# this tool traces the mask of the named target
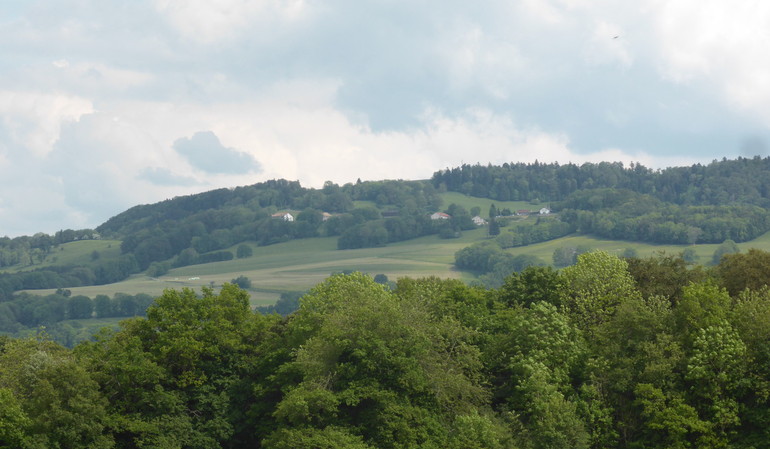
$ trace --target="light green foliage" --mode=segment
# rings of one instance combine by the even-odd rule
[[[746,365],[750,368],[746,374],[746,380],[749,384],[745,386],[746,391],[752,392],[746,400],[746,408],[755,412],[743,415],[744,428],[756,429],[754,433],[757,441],[767,441],[770,436],[770,347],[767,343],[770,339],[770,289],[765,287],[757,291],[746,290],[740,296],[732,312],[730,320],[746,347]]]
[[[523,399],[524,406],[523,410],[527,432],[520,436],[524,445],[539,449],[581,449],[589,447],[589,434],[584,423],[578,415],[576,404],[565,396],[553,382],[551,375],[551,370],[540,363],[535,362],[527,365],[529,371],[517,387]]]
[[[353,435],[345,428],[330,426],[322,429],[311,428],[281,429],[279,430],[263,441],[262,447],[265,449],[372,449],[372,446],[365,444],[360,436]]]
[[[636,402],[641,408],[641,416],[644,420],[644,439],[653,447],[663,447],[675,449],[682,449],[694,447],[710,447],[701,444],[710,431],[711,425],[699,418],[697,410],[688,404],[678,395],[667,397],[660,389],[648,384],[639,384],[634,391],[637,398]]]
[[[483,391],[473,381],[480,367],[477,350],[462,341],[467,333],[457,321],[434,316],[430,304],[401,300],[365,275],[354,273],[350,275],[335,275],[302,298],[300,309],[292,318],[291,331],[304,342],[296,354],[296,361],[292,364],[301,374],[302,380],[278,406],[276,416],[292,426],[313,424],[319,428],[342,423],[367,430],[362,433],[366,441],[378,447],[412,447],[444,440],[446,431],[440,423],[442,416],[470,410],[483,399]]]
[[[495,395],[498,400],[504,402],[507,408],[520,414],[525,434],[519,438],[535,447],[587,447],[589,435],[584,422],[579,415],[575,399],[577,395],[572,386],[587,354],[584,341],[579,330],[572,325],[567,317],[558,311],[554,305],[543,302],[536,302],[529,308],[501,313],[498,334],[487,350],[487,364],[495,379]]]
[[[701,406],[701,413],[708,417],[715,428],[716,439],[727,442],[732,432],[736,431],[740,421],[736,394],[745,383],[746,361],[746,347],[735,330],[728,323],[725,322],[699,330],[693,344],[693,351],[687,366],[686,378],[691,384],[691,390]]]
[[[22,447],[27,437],[27,434],[31,421],[24,412],[12,391],[6,388],[0,388],[0,449],[16,449]]]
[[[687,342],[691,342],[699,330],[711,326],[719,325],[727,318],[731,302],[730,296],[725,289],[721,288],[712,281],[688,285],[683,290],[683,296],[676,309],[675,315],[681,334]]]
[[[514,443],[511,431],[501,420],[497,419],[492,415],[482,415],[475,411],[470,414],[457,416],[454,423],[454,428],[446,448],[453,449],[501,449],[514,448]]]
[[[0,354],[0,390],[4,396],[15,396],[0,409],[12,419],[1,426],[11,439],[17,440],[24,434],[22,447],[37,448],[112,448],[112,438],[104,433],[106,400],[101,394],[96,384],[82,366],[63,348],[49,342],[29,340],[15,340],[6,344]],[[10,444],[1,440],[0,444]]]
[[[244,356],[249,351],[251,334],[258,332],[261,321],[270,319],[249,311],[247,293],[231,284],[225,284],[219,293],[204,288],[200,297],[189,288],[181,291],[167,290],[148,310],[146,319],[135,319],[124,322],[122,330],[117,333],[103,335],[99,341],[79,347],[77,353],[99,374],[97,378],[103,390],[116,399],[111,402],[111,430],[120,435],[117,447],[184,447],[199,448],[216,447],[233,436],[235,430],[228,414],[228,408],[231,401],[230,390],[238,379],[239,368]]]
[[[654,296],[650,298],[629,300],[619,305],[614,316],[596,331],[596,351],[609,365],[597,375],[606,383],[607,390],[620,394],[632,390],[636,383],[650,383],[659,387],[673,387],[676,380],[675,371],[683,356],[681,345],[673,337],[674,318],[670,302],[665,298]]]
[[[625,301],[639,298],[641,294],[636,290],[634,281],[628,271],[628,265],[626,261],[603,251],[596,251],[579,255],[577,264],[563,269],[562,273],[566,286],[565,306],[581,328],[587,329],[602,323],[610,318],[618,305]]]
[[[434,319],[456,319],[468,329],[479,329],[487,325],[490,319],[493,304],[491,296],[488,291],[478,287],[470,287],[461,281],[434,277],[420,279],[402,278],[397,282],[394,293],[402,303],[418,303],[426,307]]]

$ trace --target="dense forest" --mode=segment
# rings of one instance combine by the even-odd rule
[[[132,318],[71,350],[53,343],[43,334],[31,339],[0,338],[0,447],[19,448],[464,448],[764,448],[770,440],[770,288],[770,253],[753,250],[724,256],[711,268],[692,266],[679,256],[623,259],[600,251],[581,254],[575,264],[557,271],[550,267],[529,267],[507,277],[500,288],[488,289],[452,280],[402,278],[391,289],[360,273],[333,275],[300,299],[299,309],[287,317],[251,312],[246,292],[229,283],[219,291],[168,290],[147,309],[146,317]]]
[[[504,164],[500,166],[468,165],[436,172],[430,180],[436,188],[504,201],[511,200],[531,201],[535,204],[549,203],[554,210],[559,210],[562,220],[574,226],[578,232],[614,239],[633,240],[654,243],[690,244],[695,243],[719,243],[729,239],[738,242],[750,240],[770,230],[770,158],[755,157],[716,161],[709,164],[653,170],[635,163],[626,168],[622,163],[576,164]]]
[[[381,246],[426,235],[453,238],[475,226],[470,218],[482,212],[466,210],[455,204],[442,204],[440,192],[455,191],[481,198],[528,201],[536,209],[545,205],[556,213],[552,220],[539,221],[536,226],[520,225],[499,234],[500,216],[513,213],[503,210],[484,217],[490,221],[489,230],[500,249],[531,244],[576,232],[611,239],[667,244],[746,242],[770,231],[770,157],[715,161],[709,164],[653,170],[638,164],[605,163],[593,164],[504,164],[500,166],[469,165],[438,171],[427,181],[367,181],[338,185],[328,181],[321,189],[304,188],[296,181],[274,180],[232,189],[220,189],[131,208],[92,230],[63,230],[52,236],[43,233],[15,238],[0,238],[0,268],[15,267],[12,271],[0,274],[0,300],[11,300],[15,291],[25,289],[64,288],[118,282],[139,271],[157,277],[176,267],[246,257],[238,252],[250,250],[246,242],[263,246],[295,239],[319,237],[337,237],[339,250]],[[60,245],[82,239],[113,239],[120,242],[121,256],[74,265],[38,266]],[[506,259],[494,276],[498,285],[511,268],[549,262]],[[440,210],[451,216],[448,220],[430,220],[429,215]],[[456,265],[461,269],[468,269],[461,261]],[[292,219],[281,219],[290,212]]]

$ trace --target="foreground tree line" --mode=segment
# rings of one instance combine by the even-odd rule
[[[249,309],[247,293],[230,283],[218,291],[167,290],[147,311],[147,316],[125,320],[118,331],[107,330],[70,351],[45,339],[0,339],[0,447],[29,448],[541,448],[762,447],[770,438],[770,291],[765,284],[770,274],[770,254],[759,251],[726,255],[716,269],[689,268],[681,258],[670,256],[626,261],[603,252],[582,253],[577,264],[558,271],[548,267],[531,267],[510,276],[498,290],[469,286],[455,280],[401,278],[392,290],[359,273],[334,275],[302,297],[299,309],[287,317],[257,314]]]

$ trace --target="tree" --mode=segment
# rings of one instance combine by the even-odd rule
[[[74,447],[107,448],[112,447],[112,436],[105,430],[107,401],[90,375],[66,349],[47,341],[15,340],[6,344],[0,354],[0,392],[7,397],[9,390],[16,399],[0,407],[3,412],[15,415],[10,423],[12,435],[18,438],[18,433],[27,422],[25,444],[17,447]],[[14,401],[18,404],[28,420],[14,412]],[[0,444],[9,444],[3,440]],[[2,423],[0,429],[6,428]]]
[[[24,447],[27,440],[31,421],[22,408],[21,405],[11,390],[4,388],[0,388],[0,449],[14,449]]]
[[[520,272],[512,274],[506,278],[503,285],[498,291],[498,299],[510,307],[518,304],[528,306],[534,303],[542,301],[556,306],[560,306],[564,284],[563,280],[557,271],[550,267],[540,266],[530,266]]]
[[[102,318],[115,316],[115,308],[112,300],[108,296],[104,295],[98,295],[93,299],[94,310],[97,318]]]
[[[628,270],[636,282],[637,287],[644,297],[661,296],[675,303],[681,300],[683,289],[692,282],[699,282],[705,279],[705,273],[699,267],[689,268],[684,258],[678,255],[668,255],[664,253],[659,253],[652,257],[644,258],[634,258],[626,259]]]
[[[253,251],[251,246],[246,244],[241,244],[237,247],[236,252],[236,257],[240,259],[245,258],[251,257],[253,255]]]
[[[93,303],[91,299],[82,295],[79,295],[68,298],[67,303],[67,317],[71,319],[84,319],[91,318],[93,311]]]
[[[147,317],[127,320],[122,323],[121,330],[114,334],[104,334],[95,342],[78,346],[78,354],[98,376],[99,387],[93,391],[103,391],[110,399],[108,414],[112,432],[119,438],[117,446],[121,448],[146,447],[222,447],[236,432],[236,414],[230,407],[250,407],[246,404],[235,405],[235,395],[252,396],[247,392],[236,390],[241,378],[241,368],[260,340],[260,326],[273,319],[250,312],[248,294],[233,284],[225,284],[218,294],[204,286],[200,296],[190,289],[166,290],[147,311]]]
[[[375,275],[373,279],[376,283],[385,285],[387,284],[389,280],[387,275],[381,273],[376,275]]]
[[[732,239],[727,239],[722,243],[718,246],[714,253],[712,258],[712,262],[714,265],[718,265],[724,255],[728,254],[732,254],[740,252],[740,251],[736,243]]]
[[[287,393],[277,407],[276,414],[279,425],[268,442],[283,432],[311,428],[320,431],[331,426],[342,426],[354,430],[370,446],[384,448],[430,446],[446,440],[448,431],[441,423],[459,413],[468,411],[482,399],[484,393],[473,381],[480,367],[477,351],[465,342],[469,332],[455,321],[434,316],[424,302],[402,301],[365,274],[334,275],[306,295],[289,325],[293,338],[301,344],[288,368],[300,375],[300,382]]]
[[[714,445],[726,445],[733,432],[737,430],[740,424],[739,409],[740,405],[736,399],[736,393],[745,382],[746,364],[746,347],[735,330],[726,322],[699,330],[693,343],[693,351],[687,366],[686,378],[690,383],[702,415],[708,417],[714,431]]]
[[[693,264],[697,262],[699,255],[698,257],[697,253],[694,248],[686,248],[682,251],[681,255],[682,259],[686,262],[690,264]]]
[[[231,280],[231,283],[234,284],[243,289],[247,289],[251,288],[252,284],[250,279],[243,275],[238,276],[238,277]]]
[[[583,329],[590,328],[604,322],[613,315],[616,308],[621,302],[641,296],[635,287],[635,283],[628,271],[628,263],[624,260],[603,251],[595,251],[579,255],[577,264],[563,269],[562,273],[566,287],[565,291],[566,295],[565,302],[567,309]]]
[[[500,234],[500,228],[499,224],[496,219],[490,219],[488,226],[488,235],[491,236],[496,236]]]
[[[747,288],[754,290],[759,290],[770,282],[770,252],[763,251],[758,249],[751,249],[746,253],[729,253],[722,256],[719,263],[716,268],[716,272],[719,278],[721,285],[725,287],[732,296],[736,296],[742,291]]]

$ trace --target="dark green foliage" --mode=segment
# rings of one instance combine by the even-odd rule
[[[239,244],[236,250],[236,255],[238,259],[252,257],[253,253],[252,247],[246,244]]]
[[[488,235],[491,236],[498,236],[500,233],[500,226],[497,220],[498,219],[490,219],[488,223]]]
[[[387,275],[380,273],[381,274],[376,274],[373,278],[374,282],[385,285],[387,284],[389,280]]]
[[[715,161],[706,166],[675,167],[656,172],[638,164],[625,167],[621,163],[575,164],[504,164],[500,166],[467,165],[434,173],[432,180],[434,186],[442,185],[453,191],[501,200],[536,200],[553,202],[563,220],[576,227],[578,231],[613,239],[637,240],[659,243],[717,243],[729,238],[741,242],[757,237],[770,229],[770,180],[770,158],[739,159]]]
[[[257,307],[256,309],[259,313],[266,314],[276,313],[282,316],[286,316],[296,311],[299,307],[299,299],[307,292],[283,292],[280,296],[275,305]]]
[[[499,300],[510,308],[519,305],[528,306],[536,302],[543,302],[557,306],[560,306],[565,285],[563,280],[556,270],[550,267],[530,266],[518,273],[514,273],[505,279],[504,283],[498,290]]]
[[[650,297],[657,296],[665,298],[673,302],[677,302],[682,298],[683,288],[687,286],[692,282],[700,282],[706,279],[706,275],[701,267],[690,267],[681,255],[674,256],[661,253],[654,257],[644,258],[626,258],[629,272],[636,282],[637,287],[644,297]]]
[[[247,289],[251,288],[252,284],[250,279],[247,277],[243,275],[241,275],[236,278],[232,279],[231,282],[232,283],[243,289]]]
[[[770,284],[770,253],[756,249],[751,249],[746,253],[727,253],[722,256],[719,263],[716,268],[716,273],[719,279],[721,285],[725,287],[731,296],[737,296],[746,288],[757,291]]]
[[[345,231],[340,237],[338,241],[338,249],[349,249],[375,247],[385,245],[388,241],[388,232],[384,225],[383,221],[377,220],[363,223]]]
[[[717,265],[720,263],[723,256],[740,252],[739,248],[737,247],[736,242],[730,239],[727,239],[718,246],[714,253],[712,259],[712,264]]]
[[[557,268],[563,268],[575,264],[579,255],[590,251],[590,248],[581,245],[577,247],[562,247],[555,249],[552,257],[553,265]]]
[[[499,235],[495,240],[501,247],[506,248],[524,246],[559,238],[574,232],[574,226],[556,219],[545,219],[538,219],[534,224],[529,222],[517,224],[511,227],[505,232]]]
[[[504,279],[512,273],[521,271],[530,266],[545,265],[544,261],[535,256],[525,254],[514,256],[504,251],[495,241],[485,241],[462,249],[455,254],[455,264],[458,268],[475,272],[480,275],[480,280],[486,287],[495,288],[501,286]]]

